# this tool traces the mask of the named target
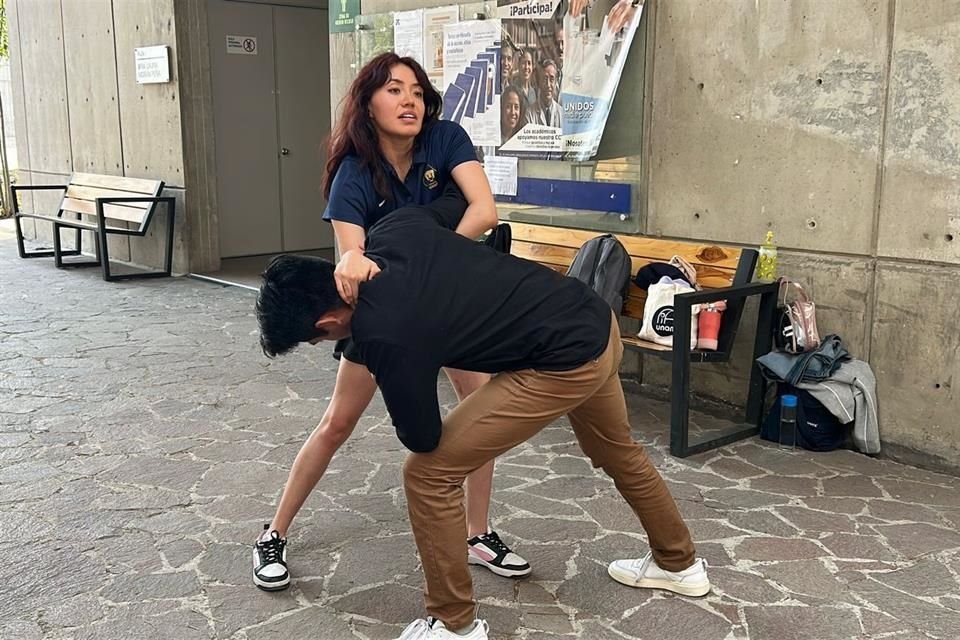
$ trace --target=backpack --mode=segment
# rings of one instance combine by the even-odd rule
[[[500,223],[493,229],[483,241],[485,245],[505,254],[510,254],[512,239],[512,231],[510,225],[506,223]]]
[[[612,234],[606,234],[591,239],[584,243],[575,256],[566,274],[584,283],[600,296],[617,314],[621,313],[632,271],[631,258],[621,243]]]
[[[778,384],[776,401],[762,423],[760,437],[769,441],[786,445],[795,445],[811,451],[831,451],[845,446],[849,429],[845,426],[809,392],[783,383]],[[796,443],[792,434],[780,434],[780,399],[784,394],[795,395],[798,400],[796,420]]]

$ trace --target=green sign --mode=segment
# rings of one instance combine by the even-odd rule
[[[355,28],[355,18],[360,12],[360,0],[329,0],[328,6],[329,16],[329,29],[330,33],[335,33],[352,32]]]

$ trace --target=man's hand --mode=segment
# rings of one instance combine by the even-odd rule
[[[349,250],[341,256],[340,260],[336,266],[334,274],[337,287],[340,296],[348,305],[352,306],[356,304],[360,283],[368,281],[377,275],[381,270],[377,264],[363,255],[361,250]]]

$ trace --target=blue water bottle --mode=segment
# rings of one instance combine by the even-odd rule
[[[780,420],[779,445],[782,448],[795,449],[796,445],[797,433],[796,426],[798,397],[794,395],[781,395]]]

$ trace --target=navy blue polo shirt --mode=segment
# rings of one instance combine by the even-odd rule
[[[463,128],[455,122],[440,120],[425,126],[415,141],[413,163],[405,181],[401,181],[391,165],[381,159],[393,196],[392,202],[383,200],[376,192],[372,173],[361,166],[360,159],[352,154],[344,158],[332,182],[329,200],[322,219],[329,221],[336,220],[362,226],[366,231],[387,214],[406,205],[427,205],[442,193],[453,169],[464,162],[477,160],[472,142]]]

